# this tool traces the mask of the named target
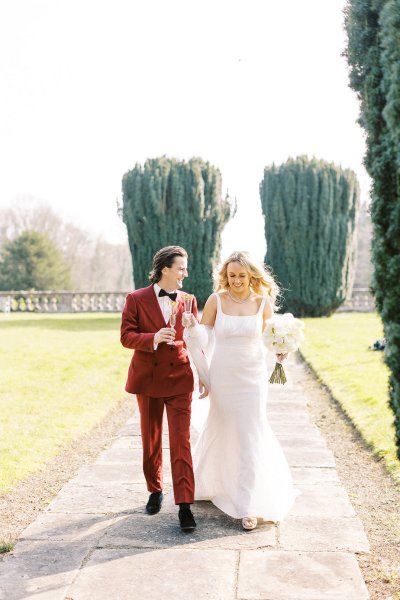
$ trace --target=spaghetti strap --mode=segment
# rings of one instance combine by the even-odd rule
[[[260,305],[257,315],[260,314],[262,314],[267,300],[267,296],[264,296]]]
[[[216,296],[217,300],[217,312],[220,313],[222,312],[221,302],[220,295],[216,292],[213,294]]]

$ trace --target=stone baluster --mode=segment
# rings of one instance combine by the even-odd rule
[[[26,308],[27,312],[33,312],[34,308],[33,299],[31,295],[28,295],[26,298]]]
[[[91,312],[95,312],[96,310],[96,296],[93,294],[87,294],[88,302],[88,310]]]
[[[12,300],[11,296],[3,295],[5,296],[0,296],[0,312],[6,313],[10,313],[12,309]]]
[[[79,297],[76,293],[72,295],[71,304],[72,313],[73,312],[78,312],[79,310]]]
[[[105,298],[105,309],[108,313],[109,312],[113,311],[114,307],[114,294],[110,294],[107,294]]]
[[[86,293],[81,295],[81,310],[82,312],[86,312],[89,311],[90,307],[90,299],[88,294]]]
[[[97,300],[97,311],[103,312],[105,308],[104,303],[104,295],[102,294],[96,294],[96,296],[95,300]],[[94,304],[96,305],[96,301]]]
[[[51,298],[51,310],[55,312],[58,312],[58,304],[57,297],[56,295],[52,295]]]

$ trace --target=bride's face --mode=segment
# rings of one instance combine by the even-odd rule
[[[230,289],[238,294],[242,292],[248,292],[249,287],[250,283],[250,276],[246,269],[240,263],[232,262],[228,263],[227,270],[227,274],[228,282]]]

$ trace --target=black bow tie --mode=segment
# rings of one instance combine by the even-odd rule
[[[177,292],[171,293],[166,292],[164,289],[160,289],[158,296],[161,297],[167,296],[173,301],[175,301],[177,297]]]

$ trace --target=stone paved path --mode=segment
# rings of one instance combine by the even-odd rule
[[[307,411],[307,399],[299,386],[303,366],[293,358],[287,366],[288,382],[285,386],[271,386],[268,407],[269,420],[282,445],[290,465],[297,488],[302,492],[286,520],[279,525],[265,523],[252,532],[243,532],[238,521],[227,517],[209,503],[196,503],[194,510],[198,526],[194,533],[184,534],[179,530],[176,508],[165,503],[159,515],[149,516],[143,511],[148,495],[142,477],[139,428],[137,416],[127,422],[109,449],[102,452],[92,466],[83,468],[60,492],[44,513],[24,531],[14,550],[0,565],[0,600],[352,600],[363,600],[369,597],[354,554],[368,551],[368,543],[360,520],[356,517],[346,491],[339,481],[332,452],[328,449],[318,429],[310,423]],[[168,467],[166,481],[170,485],[170,472]],[[169,438],[164,436],[166,449]]]

